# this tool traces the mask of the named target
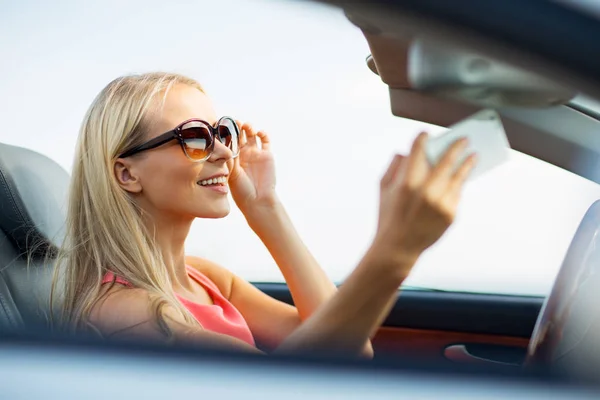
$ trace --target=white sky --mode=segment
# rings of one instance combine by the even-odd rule
[[[0,76],[4,77],[0,92],[1,142],[27,147],[48,155],[69,170],[76,137],[85,110],[102,87],[120,74],[158,70],[180,71],[199,80],[213,98],[219,114],[233,115],[271,133],[277,164],[279,192],[304,239],[333,280],[341,280],[352,270],[369,244],[375,228],[379,178],[394,152],[405,152],[418,131],[427,125],[391,116],[386,86],[364,64],[369,50],[361,33],[337,10],[302,2],[255,0],[182,1],[146,0],[89,2],[70,0],[50,5],[45,1],[22,0],[18,2],[0,1]],[[406,284],[441,289],[485,292],[547,294],[574,232],[587,207],[600,196],[598,185],[516,152],[512,161],[467,186],[457,223],[443,240],[422,257]],[[189,253],[209,257],[252,281],[282,281],[281,275],[260,242],[236,210],[226,220],[196,222],[187,243]]]

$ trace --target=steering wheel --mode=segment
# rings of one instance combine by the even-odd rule
[[[583,218],[574,236],[549,295],[544,303],[533,331],[524,365],[528,367],[542,366],[560,369],[564,373],[586,379],[599,380],[600,376],[600,201],[596,201],[590,207]]]

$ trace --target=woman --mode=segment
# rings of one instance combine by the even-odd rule
[[[437,167],[430,169],[424,155],[425,134],[419,135],[408,158],[395,156],[381,182],[380,215],[376,237],[366,255],[338,291],[300,240],[275,191],[274,164],[267,135],[248,124],[217,117],[207,96],[196,81],[176,74],[152,73],[118,78],[102,90],[89,109],[82,124],[72,174],[65,246],[60,255],[55,282],[64,281],[61,318],[72,329],[92,328],[104,337],[199,343],[254,352],[342,352],[347,355],[373,356],[369,339],[389,313],[399,287],[422,252],[435,242],[452,222],[463,183],[475,161],[471,156],[457,169],[453,168],[466,143],[456,142]],[[228,190],[254,232],[259,236],[282,271],[293,297],[295,308],[269,297],[238,276],[208,260],[185,255],[184,243],[194,218],[222,218],[229,214]]]

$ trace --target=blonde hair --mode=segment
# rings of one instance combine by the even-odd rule
[[[79,134],[71,179],[64,244],[58,253],[50,300],[53,305],[60,295],[59,318],[60,326],[71,331],[90,328],[97,331],[89,321],[89,316],[101,293],[101,282],[105,274],[110,271],[149,293],[153,314],[160,328],[168,337],[172,336],[161,311],[165,305],[171,305],[189,324],[198,324],[194,317],[176,299],[159,247],[155,245],[153,232],[149,231],[142,219],[143,213],[127,192],[119,186],[114,173],[114,165],[120,154],[129,149],[144,142],[152,113],[162,105],[169,90],[176,84],[186,84],[204,92],[200,84],[194,80],[178,74],[166,73],[148,73],[121,77],[112,81],[99,93],[86,113]],[[53,318],[54,325],[58,318]]]

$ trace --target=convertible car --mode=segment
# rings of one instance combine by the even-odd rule
[[[48,299],[52,267],[43,257],[60,242],[69,174],[56,162],[32,150],[0,142],[0,388],[3,398],[43,396],[101,397],[143,394],[151,398],[198,393],[232,397],[250,394],[267,398],[320,398],[335,394],[359,397],[481,398],[485,396],[535,398],[596,398],[600,379],[600,289],[600,255],[599,251],[600,201],[592,203],[581,221],[548,296],[526,296],[404,289],[399,292],[395,307],[373,340],[376,359],[369,363],[310,359],[266,359],[203,350],[99,343],[85,339],[57,337],[48,331]],[[513,0],[448,2],[429,0],[369,1],[339,1],[324,2],[342,9],[347,19],[362,32],[370,50],[360,62],[388,88],[392,115],[447,127],[480,110],[493,107],[501,116],[511,148],[600,184],[600,102],[600,42],[600,7],[590,2]],[[277,299],[293,303],[286,285],[277,283],[255,283],[257,287]]]

